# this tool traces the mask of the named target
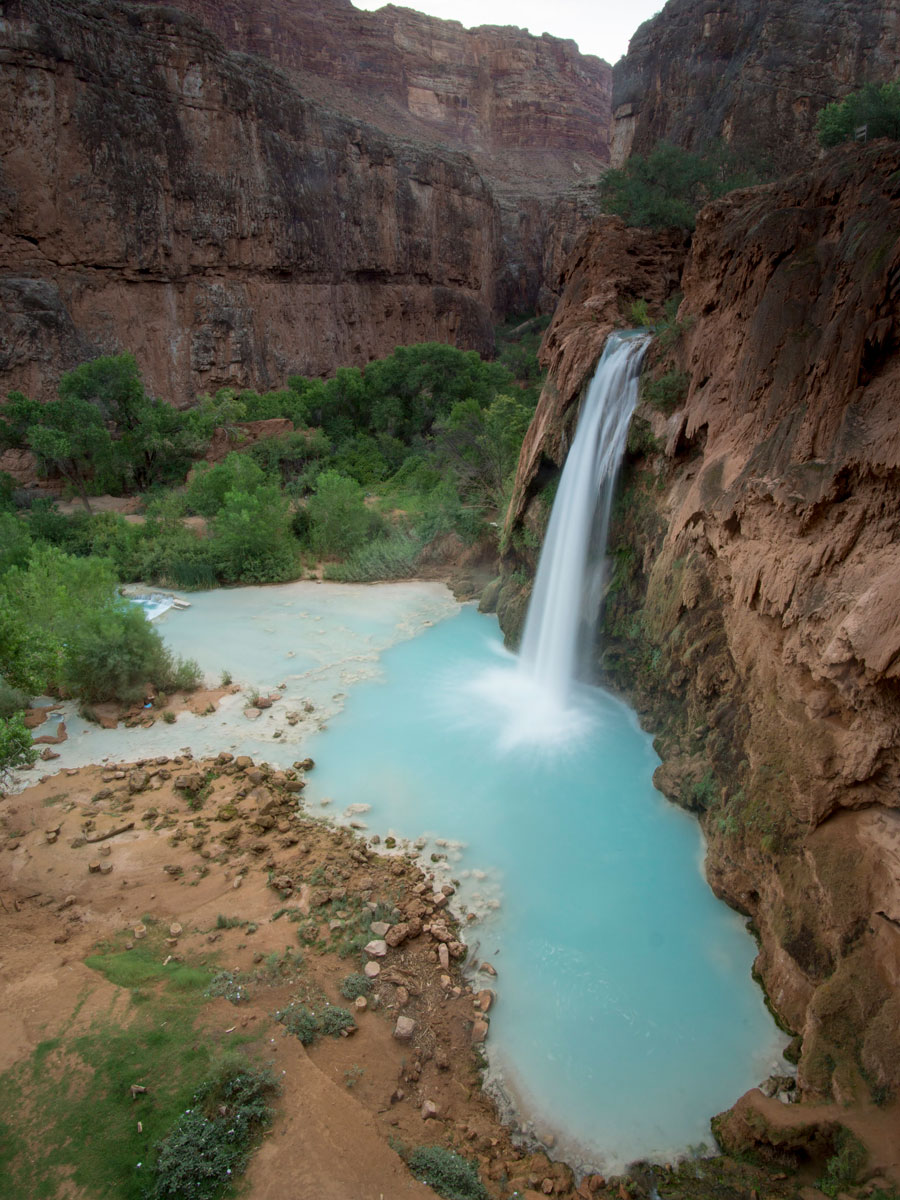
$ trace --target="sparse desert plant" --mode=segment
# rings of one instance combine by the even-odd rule
[[[355,1028],[356,1023],[352,1015],[347,1009],[337,1006],[329,1006],[324,1010],[321,1020],[322,1031],[326,1036],[339,1037],[344,1031]]]
[[[367,996],[371,990],[371,980],[365,975],[361,973],[351,973],[341,981],[340,988],[341,995],[352,1001],[362,996]]]
[[[479,1176],[477,1165],[472,1161],[441,1146],[418,1146],[408,1155],[407,1164],[414,1175],[447,1200],[488,1200],[488,1194]]]
[[[279,1089],[272,1072],[229,1057],[212,1077],[195,1092],[190,1106],[179,1118],[175,1126],[159,1145],[153,1184],[148,1194],[150,1200],[212,1200],[221,1196],[224,1189],[243,1168],[246,1158],[256,1139],[272,1118],[271,1101]]]

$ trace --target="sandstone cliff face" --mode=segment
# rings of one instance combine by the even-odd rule
[[[602,668],[614,684],[629,691],[652,729],[664,762],[657,785],[699,814],[709,839],[708,877],[718,893],[753,919],[761,940],[757,967],[781,1020],[804,1037],[799,1079],[808,1092],[847,1101],[886,1097],[900,1087],[900,612],[900,426],[895,399],[900,388],[900,151],[883,143],[831,155],[819,169],[777,185],[733,194],[703,210],[683,278],[684,297],[674,349],[657,353],[656,374],[683,368],[690,380],[685,400],[669,417],[645,405],[638,410],[612,547],[616,569],[606,608]],[[539,507],[529,463],[558,460],[557,447],[577,398],[583,363],[596,356],[596,336],[582,317],[593,296],[602,309],[615,282],[575,260],[574,284],[553,324],[571,336],[547,342],[561,387],[542,398],[511,511],[509,566],[522,559],[521,535]]]
[[[363,363],[404,343],[436,339],[486,351],[492,346],[491,322],[510,309],[551,302],[545,283],[584,221],[584,200],[523,183],[490,184],[458,140],[411,138],[409,110],[388,130],[341,112],[331,91],[259,58],[231,51],[194,17],[171,7],[91,3],[87,0],[9,0],[0,23],[0,112],[0,206],[3,218],[0,236],[0,392],[16,387],[38,396],[52,394],[59,373],[92,354],[133,350],[152,390],[179,403],[222,385],[277,387],[289,373],[327,374],[343,363]],[[520,77],[527,49],[568,71],[578,57],[572,46],[514,35],[507,74]],[[330,29],[315,6],[215,6],[206,15],[286,20],[304,12],[312,29]],[[495,125],[483,122],[485,148],[500,161],[504,136],[525,153],[531,133],[494,99]],[[327,57],[379,63],[339,23],[330,33]],[[290,59],[290,31],[274,24],[268,46]],[[558,139],[547,114],[531,109],[548,147]],[[491,91],[488,69],[472,50],[485,96]],[[403,76],[401,43],[384,69]],[[498,32],[492,63],[501,70],[503,37]],[[353,9],[336,3],[335,20]],[[357,90],[354,112],[367,111]],[[250,35],[232,40],[253,49]]]
[[[437,140],[473,152],[480,170],[496,178],[523,176],[553,192],[559,182],[545,176],[551,163],[568,179],[577,177],[581,168],[608,158],[611,70],[600,58],[580,55],[574,42],[548,36],[536,37],[516,28],[484,26],[468,31],[459,22],[436,19],[392,4],[375,12],[361,11],[345,0],[182,0],[177,7],[200,18],[229,48],[260,56],[302,79],[304,93],[312,94],[416,140]]]
[[[780,173],[814,162],[818,153],[815,135],[816,114],[825,104],[842,97],[865,82],[893,79],[900,68],[900,2],[894,0],[721,0],[669,0],[662,12],[640,26],[631,40],[628,53],[614,68],[612,165],[620,165],[631,151],[645,153],[663,139],[697,151],[720,137],[742,153],[765,158]]]

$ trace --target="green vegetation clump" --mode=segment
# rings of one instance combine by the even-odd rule
[[[142,611],[117,595],[115,572],[107,559],[69,555],[52,546],[40,545],[33,550],[27,566],[10,568],[0,578],[0,655],[9,684],[34,694],[66,692],[87,702],[115,701],[130,703],[142,698],[148,684],[166,692],[198,686],[199,670],[194,663],[173,657]]]
[[[622,169],[609,169],[602,177],[598,186],[599,203],[603,211],[621,216],[628,225],[658,229],[672,227],[693,231],[697,212],[702,205],[736,188],[749,186],[761,181],[760,172],[750,164],[740,161],[729,148],[720,146],[701,156],[661,141],[648,155],[632,155]]]
[[[684,371],[672,369],[656,379],[648,377],[642,379],[641,398],[648,404],[667,415],[676,410],[686,399],[690,384],[690,375]]]
[[[533,413],[541,377],[536,351],[547,318],[531,318],[497,332],[501,361],[493,362],[436,342],[401,348],[363,368],[340,368],[330,380],[291,377],[287,388],[265,393],[225,388],[181,412],[147,394],[132,355],[97,358],[62,377],[57,399],[43,405],[14,392],[0,409],[0,446],[32,449],[43,474],[64,481],[85,509],[65,516],[52,501],[16,491],[12,479],[0,477],[0,580],[31,571],[48,548],[72,559],[103,561],[104,584],[140,580],[183,589],[210,588],[223,584],[280,582],[304,576],[313,560],[323,560],[331,578],[362,580],[405,577],[414,572],[423,547],[438,534],[453,533],[467,543],[496,532],[496,519],[507,501],[521,441]],[[126,698],[138,689],[142,658],[156,654],[149,640],[107,600],[71,656],[75,676],[90,675],[89,688],[62,673],[64,604],[47,629],[15,646],[8,683],[30,690],[47,690],[48,683],[99,697],[104,690]],[[141,493],[146,519],[136,524],[115,513],[92,513],[92,495]],[[241,422],[272,418],[291,422],[293,429],[251,444]],[[214,431],[224,431],[234,449],[218,464],[201,461]],[[104,673],[96,666],[96,644],[108,636],[117,650]],[[0,621],[0,640],[10,640]]]
[[[302,1045],[311,1046],[322,1031],[322,1024],[316,1015],[307,1007],[296,1002],[292,1002],[286,1009],[280,1010],[274,1014],[276,1020],[283,1024],[288,1033],[298,1038]]]
[[[256,1139],[272,1119],[271,1101],[280,1089],[271,1071],[253,1067],[242,1059],[229,1058],[194,1094],[191,1103],[159,1145],[153,1183],[148,1195],[149,1200],[214,1200],[221,1196],[241,1170]]]
[[[327,1006],[323,1012],[321,1022],[322,1031],[326,1036],[338,1037],[344,1032],[355,1028],[355,1021],[352,1015],[347,1009],[337,1006]]]
[[[819,113],[817,119],[817,133],[819,141],[824,147],[832,147],[859,137],[869,140],[880,138],[900,140],[900,81],[895,80],[884,84],[868,83],[860,90],[849,95],[843,100],[826,105]]]
[[[861,1175],[867,1164],[868,1156],[865,1146],[855,1135],[845,1128],[841,1128],[835,1140],[835,1152],[826,1162],[825,1175],[816,1182],[816,1186],[828,1196],[833,1198],[857,1184]]]
[[[419,1146],[408,1155],[407,1164],[414,1175],[447,1200],[488,1200],[488,1194],[479,1176],[477,1165],[472,1161],[441,1146]]]
[[[37,760],[37,751],[33,745],[31,734],[25,725],[22,715],[17,713],[7,718],[0,718],[0,790],[4,787],[15,770],[32,765]]]
[[[352,1001],[360,997],[368,996],[371,990],[371,980],[365,975],[361,973],[351,973],[342,980],[340,986],[341,995]]]

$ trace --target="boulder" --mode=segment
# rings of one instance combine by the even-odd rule
[[[413,1038],[417,1025],[416,1021],[409,1017],[405,1016],[400,1016],[397,1020],[393,1033],[395,1039],[408,1042]]]

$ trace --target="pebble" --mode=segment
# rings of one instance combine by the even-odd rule
[[[366,977],[372,979],[377,978],[381,972],[381,968],[380,964],[374,961],[369,961],[364,966],[363,971]]]
[[[380,921],[371,922],[371,931],[375,936],[377,938],[384,938],[390,928],[388,923]]]
[[[361,1012],[366,1010],[368,1006],[368,1002],[365,996],[359,996],[355,999],[354,1003],[356,1010]]]
[[[442,969],[445,973],[449,970],[449,951],[447,946],[445,943],[441,942],[438,947],[438,952],[439,962]]]
[[[376,958],[385,957],[387,953],[387,943],[382,939],[374,939],[365,946],[365,953],[371,958]]]

